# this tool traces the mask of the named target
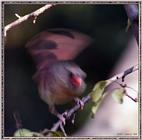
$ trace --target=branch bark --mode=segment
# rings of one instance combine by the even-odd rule
[[[4,35],[6,38],[7,31],[8,31],[12,28],[18,25],[27,20],[31,18],[35,19],[41,14],[54,5],[48,4],[35,11],[22,17],[21,17],[17,14],[15,15],[18,15],[18,19],[15,21],[9,24],[4,27]]]
[[[138,70],[138,65],[135,66],[132,66],[132,67],[119,74],[118,74],[107,80],[105,81],[107,81],[107,85],[105,86],[109,86],[109,85],[117,80],[122,78],[122,82],[126,76]],[[65,117],[66,120],[70,119],[70,118],[74,113],[80,109],[80,105],[78,104],[77,103],[74,107],[67,111],[67,115]],[[57,131],[60,126],[60,124],[63,122],[60,120],[58,120],[57,123],[55,123],[51,129],[51,131]],[[90,95],[86,95],[88,96],[83,97],[81,101],[85,104],[84,105],[86,104],[91,100],[91,96]]]

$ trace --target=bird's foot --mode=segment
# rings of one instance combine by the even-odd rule
[[[67,114],[67,112],[62,113],[64,114],[57,114],[57,116],[61,121],[64,126],[66,123],[66,118],[65,118]]]
[[[84,106],[84,102],[80,99],[78,98],[76,98],[74,99],[76,103],[80,105],[80,109],[83,110]]]

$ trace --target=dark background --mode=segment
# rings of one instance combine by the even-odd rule
[[[4,128],[4,136],[12,136],[16,129],[16,123],[13,117],[13,114],[15,111],[19,113],[23,128],[29,129],[38,132],[46,128],[50,129],[52,127],[53,123],[57,121],[56,117],[55,117],[48,112],[48,105],[46,104],[39,98],[37,88],[35,84],[32,79],[32,77],[35,71],[35,67],[30,56],[25,48],[25,44],[35,35],[40,32],[52,28],[67,28],[82,32],[92,37],[94,41],[93,42],[88,49],[84,50],[75,60],[87,73],[88,77],[87,78],[88,87],[86,93],[91,90],[92,85],[94,85],[96,81],[106,79],[109,74],[115,65],[121,54],[126,48],[129,40],[131,36],[131,32],[127,32],[125,31],[127,24],[127,16],[125,10],[122,5],[112,5],[78,4],[68,4],[64,5],[59,3],[42,14],[37,18],[36,24],[32,24],[32,20],[28,20],[15,27],[8,31],[7,36],[5,40],[4,55],[4,60],[5,64],[4,69],[4,79],[5,77],[4,86]],[[17,19],[14,14],[16,13],[22,16],[26,15],[43,6],[44,5],[38,4],[4,4],[4,25],[6,25]],[[83,111],[78,111],[76,118],[74,126],[68,121],[66,128],[68,135],[80,128],[84,123],[87,119],[90,113],[90,105],[87,105]],[[58,107],[61,112],[69,106]]]

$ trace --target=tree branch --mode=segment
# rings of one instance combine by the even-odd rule
[[[128,17],[131,23],[131,25],[132,31],[137,41],[137,44],[139,42],[139,38],[138,33],[139,33],[138,26],[138,13],[139,13],[137,4],[128,4],[124,5],[124,7],[126,11]]]
[[[7,31],[8,31],[12,28],[18,25],[27,20],[31,18],[34,18],[34,21],[33,21],[35,24],[35,19],[41,14],[54,5],[48,4],[35,11],[29,14],[22,17],[20,17],[17,13],[16,16],[18,15],[18,19],[15,21],[9,24],[4,27],[4,34],[5,38],[6,36]]]
[[[137,71],[138,69],[138,65],[134,65],[136,66],[133,66],[130,68],[121,73],[116,75],[113,77],[107,80],[107,86],[114,82],[115,81],[122,78],[122,81],[124,81],[124,79],[127,75],[132,73],[133,72]]]
[[[107,83],[106,86],[110,86],[109,85],[117,80],[122,78],[122,82],[126,76],[138,70],[138,65],[134,66],[132,66],[132,67],[119,74],[118,74],[107,80],[106,79]],[[74,107],[67,111],[67,115],[65,117],[66,120],[70,119],[70,118],[74,113],[80,109],[80,105],[78,104],[77,103]],[[60,124],[63,122],[60,120],[58,120],[58,122],[54,124],[52,128],[51,127],[51,131],[57,131],[60,126]],[[81,100],[84,104],[84,105],[88,103],[91,99],[91,95],[90,94],[82,98],[82,100]]]

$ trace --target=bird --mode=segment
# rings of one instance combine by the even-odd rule
[[[31,39],[26,45],[26,47],[34,62],[36,67],[36,71],[33,77],[33,79],[36,83],[38,88],[38,92],[40,97],[44,102],[48,104],[49,110],[51,113],[55,115],[61,120],[65,123],[65,119],[62,114],[59,113],[55,107],[55,105],[61,105],[69,102],[73,100],[77,101],[81,105],[83,106],[83,104],[79,98],[83,93],[85,91],[86,87],[85,79],[87,75],[86,74],[74,61],[74,60],[79,54],[82,51],[86,48],[90,46],[92,39],[91,37],[83,33],[69,29],[61,28],[56,28],[52,29],[49,29],[41,32]]]

